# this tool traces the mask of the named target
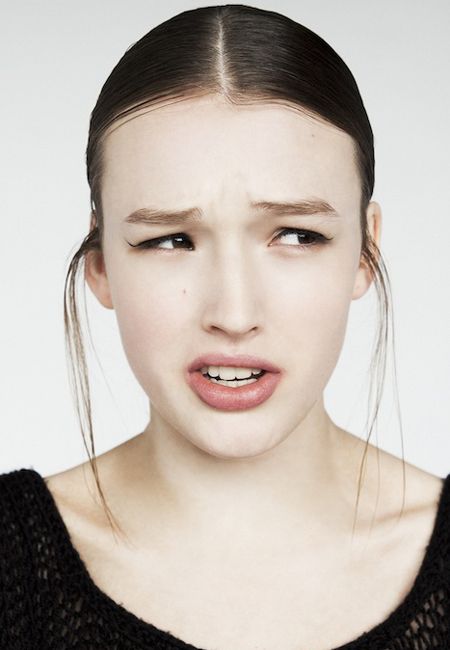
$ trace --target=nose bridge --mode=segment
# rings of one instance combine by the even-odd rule
[[[257,262],[244,247],[244,237],[236,235],[224,235],[213,251],[212,270],[205,274],[208,296],[204,315],[206,327],[211,328],[213,326],[227,331],[231,334],[244,333],[260,325],[258,274]]]

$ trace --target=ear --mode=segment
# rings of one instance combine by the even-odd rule
[[[86,253],[84,269],[85,280],[93,293],[104,307],[110,309],[114,309],[111,296],[105,265],[103,252],[100,250],[91,250]],[[95,212],[92,212],[91,217],[90,232],[96,227],[96,217]]]
[[[382,219],[381,207],[377,202],[371,201],[367,207],[366,213],[368,228],[371,234],[372,239],[374,240],[378,248],[380,248]],[[370,286],[373,280],[372,274],[361,256],[359,268],[356,273],[352,299],[358,299],[366,293]]]

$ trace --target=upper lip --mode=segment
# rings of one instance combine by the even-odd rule
[[[225,366],[242,367],[262,369],[271,372],[276,373],[280,373],[280,368],[262,358],[245,354],[230,355],[223,353],[210,353],[199,356],[192,361],[188,367],[188,372],[193,372],[200,369],[205,366]]]

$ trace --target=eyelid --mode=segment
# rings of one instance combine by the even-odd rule
[[[306,228],[289,227],[285,227],[279,229],[275,234],[277,236],[285,232],[297,232],[304,233],[316,236],[321,239],[329,241],[333,239],[333,237],[328,237],[322,233],[312,229]]]

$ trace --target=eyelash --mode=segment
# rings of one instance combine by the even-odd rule
[[[295,248],[308,249],[314,246],[327,243],[329,241],[334,238],[329,238],[319,233],[310,230],[291,228],[284,228],[277,235],[277,237],[289,233],[301,234],[305,234],[313,238],[313,243],[305,245],[306,244],[301,244],[292,246],[288,245],[288,247]],[[183,233],[176,233],[174,234],[160,237],[144,241],[138,244],[128,244],[133,247],[144,249],[152,249],[169,251],[172,250],[181,250],[176,248],[170,249],[158,249],[157,245],[162,242],[173,239],[183,237],[186,239],[191,239]]]

